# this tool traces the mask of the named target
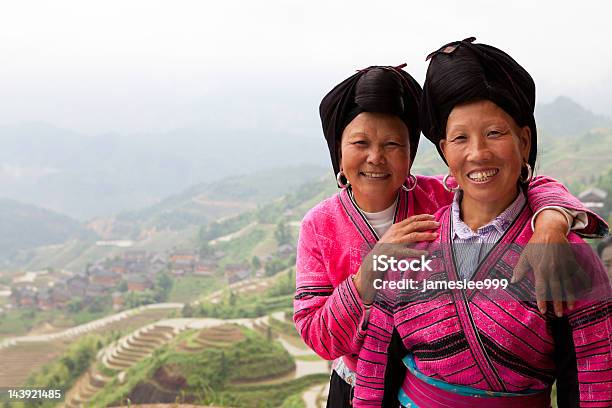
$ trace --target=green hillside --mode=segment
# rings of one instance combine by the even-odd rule
[[[261,219],[276,219],[280,213],[275,212],[280,208],[292,208],[298,205],[298,212],[304,212],[309,205],[335,190],[335,183],[326,169],[312,166],[298,166],[264,171],[240,178],[230,178],[221,182],[196,186],[178,195],[170,197],[156,205],[137,212],[124,213],[106,220],[94,220],[87,225],[103,239],[134,239],[133,249],[142,249],[155,252],[165,251],[177,247],[194,247],[198,245],[201,228],[210,225],[221,228],[211,239],[234,231],[243,227],[258,214]],[[121,248],[95,246],[96,234],[92,232],[88,234],[66,234],[51,247],[31,245],[16,253],[11,259],[10,267],[26,269],[39,269],[49,267],[80,270],[90,263],[106,257],[111,258],[126,250]],[[71,231],[68,227],[77,227],[76,231],[88,231],[77,222],[67,219],[64,229]],[[33,228],[38,224],[32,223],[25,237],[35,236]],[[4,236],[5,241],[10,242],[9,236]],[[326,181],[320,182],[323,174]],[[288,198],[281,198],[289,193]],[[1,222],[4,214],[0,214]]]
[[[94,234],[88,231],[77,221],[69,217],[46,209],[4,198],[0,198],[0,244],[0,259],[9,255],[16,251],[41,246],[62,244],[70,238],[77,238],[85,240],[93,238]]]
[[[199,331],[190,330],[181,334],[170,343],[156,350],[153,355],[140,361],[127,371],[124,383],[114,378],[89,402],[94,406],[110,406],[122,404],[128,399],[134,404],[158,402],[181,402],[240,407],[278,407],[288,398],[300,392],[312,383],[321,381],[320,376],[309,376],[296,380],[283,380],[283,376],[292,372],[295,367],[294,360],[283,347],[252,330],[235,326],[223,326]],[[282,385],[265,385],[265,380],[279,379]]]
[[[538,173],[550,175],[562,181],[567,185],[575,190],[576,195],[582,187],[593,184],[599,176],[607,172],[612,166],[612,129],[600,129],[590,131],[582,135],[562,139],[546,140],[539,148],[539,160]]]

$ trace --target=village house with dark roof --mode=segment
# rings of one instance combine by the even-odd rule
[[[153,284],[150,279],[143,275],[130,275],[126,278],[128,291],[133,292],[141,292],[152,288]]]

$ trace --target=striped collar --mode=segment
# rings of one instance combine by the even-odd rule
[[[526,202],[525,196],[521,191],[517,196],[515,200],[500,214],[494,219],[485,225],[481,227],[476,231],[471,230],[471,228],[461,220],[460,211],[460,203],[464,192],[460,189],[455,195],[451,207],[451,211],[453,230],[453,239],[457,238],[466,240],[477,237],[486,239],[492,235],[502,234],[507,230],[518,215]]]
[[[353,197],[349,187],[342,190],[338,195],[341,204],[352,222],[366,243],[372,248],[380,238],[373,227],[369,223],[366,217],[358,206]],[[407,218],[409,214],[409,209],[411,200],[409,192],[399,189],[398,194],[397,203],[395,207],[394,224]]]

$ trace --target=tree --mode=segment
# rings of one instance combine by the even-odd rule
[[[127,292],[128,289],[127,282],[128,281],[122,280],[120,284],[118,285],[117,289],[118,291],[123,293]]]
[[[286,267],[284,262],[280,259],[275,257],[267,262],[266,261],[265,268],[265,274],[266,276],[270,276],[274,275]]]
[[[190,303],[185,303],[185,304],[182,309],[182,316],[185,317],[193,317],[194,312],[192,307]]]
[[[258,256],[253,256],[251,263],[254,270],[256,271],[260,269],[261,267],[261,262]]]
[[[214,250],[210,244],[209,241],[200,239],[200,245],[199,254],[201,258],[207,258],[211,257],[214,253]]]
[[[279,246],[291,243],[292,238],[290,228],[282,218],[277,225],[275,233],[275,238]]]
[[[172,288],[173,284],[173,280],[167,274],[161,273],[156,277],[155,290],[155,299],[158,303],[166,300]]]

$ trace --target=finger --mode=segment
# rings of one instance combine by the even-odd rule
[[[568,278],[563,280],[563,284],[564,290],[566,294],[566,299],[567,309],[570,310],[570,311],[574,309],[575,303],[575,297],[574,293],[575,293],[573,285],[571,279]]]
[[[438,237],[438,233],[432,232],[414,232],[412,233],[405,235],[407,236],[402,237],[402,242],[409,243],[415,243],[425,241],[430,241],[434,240]]]
[[[557,317],[562,317],[563,313],[563,293],[561,287],[561,281],[554,275],[549,282],[549,284],[551,291],[554,312]]]
[[[402,227],[397,231],[405,234],[413,232],[420,232],[433,230],[437,230],[441,223],[434,221],[417,221]]]
[[[428,214],[419,214],[406,218],[406,219],[395,224],[394,225],[400,226],[404,226],[411,223],[419,221],[429,221],[435,219],[434,215]]]
[[[540,277],[537,277],[535,283],[535,287],[536,301],[539,311],[543,314],[545,314],[547,309],[546,302],[546,294],[548,289],[546,281]]]
[[[527,255],[523,252],[520,257],[518,262],[513,271],[513,274],[511,279],[511,283],[515,283],[518,282],[524,278],[528,271],[530,266]]]
[[[568,310],[573,310],[576,296],[576,289],[573,282],[577,278],[577,282],[579,282],[581,278],[582,272],[574,257],[573,252],[571,252],[562,265],[565,265],[560,277],[562,285],[562,289],[565,294],[566,305]],[[578,284],[580,288],[580,283],[578,283]]]

